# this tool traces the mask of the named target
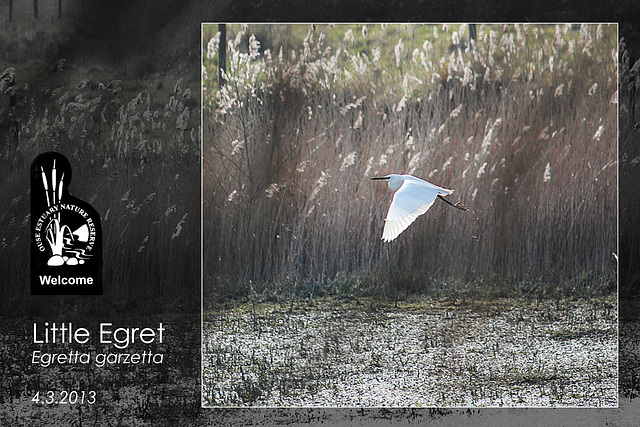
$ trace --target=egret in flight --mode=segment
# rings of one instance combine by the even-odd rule
[[[391,174],[383,177],[374,177],[370,180],[378,180],[387,181],[390,188],[395,192],[385,220],[385,224],[382,239],[386,242],[392,241],[415,221],[417,217],[425,213],[433,204],[437,198],[454,207],[466,211],[470,211],[464,205],[459,202],[454,204],[447,200],[443,196],[451,195],[454,191],[440,187],[423,180],[410,175]]]

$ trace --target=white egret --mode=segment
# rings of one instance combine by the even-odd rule
[[[383,232],[382,239],[386,242],[392,241],[415,221],[417,217],[423,214],[433,205],[434,201],[438,198],[450,205],[465,211],[469,211],[464,205],[459,202],[455,205],[442,197],[451,194],[455,191],[440,187],[423,180],[407,174],[402,175],[396,174],[391,174],[383,177],[374,177],[370,180],[379,180],[388,181],[388,185],[395,192],[385,220],[385,224]]]

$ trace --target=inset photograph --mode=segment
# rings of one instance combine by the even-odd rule
[[[233,24],[202,24],[203,227],[202,407],[503,407],[617,407],[618,403],[618,162],[617,24]]]

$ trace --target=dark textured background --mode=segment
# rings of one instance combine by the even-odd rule
[[[369,1],[364,0],[340,2],[334,0],[230,1],[193,0],[181,2],[144,0],[132,1],[119,0],[110,2],[86,0],[70,24],[68,42],[52,48],[48,62],[63,57],[70,61],[105,63],[132,70],[144,79],[159,73],[177,72],[198,77],[200,70],[200,22],[312,22],[560,22],[571,21],[620,22],[620,35],[626,41],[632,65],[640,55],[640,5],[634,1],[578,1],[534,2],[495,0],[482,2],[417,0]],[[199,292],[188,292],[181,296],[178,310],[169,296],[155,307],[145,307],[154,317],[176,312],[192,321],[180,323],[182,330],[180,346],[192,346],[192,350],[171,359],[187,366],[182,370],[191,376],[188,389],[180,388],[170,391],[179,399],[183,397],[183,411],[173,409],[170,414],[150,416],[141,411],[140,425],[158,425],[163,418],[170,425],[180,419],[184,425],[244,425],[345,424],[368,425],[415,424],[431,420],[440,425],[540,425],[559,424],[633,425],[640,416],[640,399],[631,399],[637,391],[640,375],[635,350],[640,339],[638,330],[640,263],[640,229],[637,222],[640,191],[637,173],[628,161],[620,164],[620,274],[619,278],[621,326],[621,410],[514,410],[364,409],[342,410],[303,409],[245,410],[198,410],[199,359],[196,354],[199,347]],[[68,299],[53,299],[44,307],[40,304],[22,304],[20,311],[4,305],[0,317],[3,327],[38,314],[57,313],[70,304]],[[111,296],[119,316],[135,315],[142,303],[140,296],[157,285],[157,277],[150,276],[148,280],[130,284],[144,291]],[[639,155],[639,134],[634,127],[620,129],[620,156],[632,159]],[[1,254],[2,290],[23,279],[11,266],[16,262],[6,251]],[[185,278],[199,278],[200,265],[196,260],[185,268]],[[619,100],[628,108],[635,103],[635,96]],[[0,15],[6,13],[8,1],[1,1]],[[199,230],[192,228],[190,238],[199,240]],[[192,290],[200,285],[192,281],[182,285]],[[12,66],[6,54],[0,68]],[[47,425],[44,420],[32,421],[30,425]],[[3,350],[10,351],[9,344],[2,344]],[[200,216],[196,207],[191,218]]]

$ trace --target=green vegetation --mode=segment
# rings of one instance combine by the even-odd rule
[[[467,25],[316,25],[228,25],[226,85],[217,86],[217,25],[204,26],[203,44],[204,166],[204,229],[205,303],[253,295],[265,300],[324,295],[359,295],[400,296],[416,293],[467,292],[477,297],[531,296],[556,298],[605,295],[616,291],[616,271],[617,138],[616,32],[614,25],[479,25],[477,42],[469,42]],[[379,241],[391,191],[368,181],[369,176],[408,172],[457,191],[453,195],[473,210],[468,215],[437,204],[390,245]]]

